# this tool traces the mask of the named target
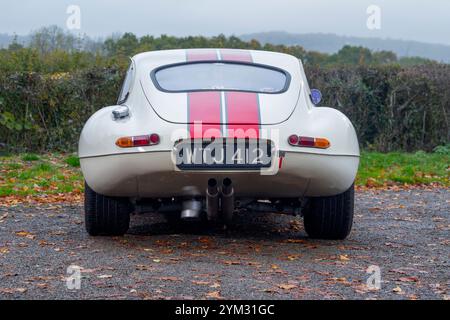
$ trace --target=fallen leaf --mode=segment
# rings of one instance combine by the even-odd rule
[[[6,247],[0,247],[0,254],[5,254],[9,253],[9,249]]]
[[[347,284],[349,283],[345,277],[333,277],[328,280],[330,280],[334,282],[338,282]]]
[[[136,270],[145,271],[149,271],[153,270],[153,267],[145,265],[136,265]]]
[[[372,178],[368,178],[366,182],[366,186],[370,188],[372,188],[378,186],[378,183],[376,179]]]
[[[392,291],[398,294],[401,294],[403,292],[401,288],[398,286],[396,287],[392,290]]]
[[[239,265],[242,263],[239,261],[232,261],[226,260],[228,261],[223,261],[224,264],[229,265]]]
[[[19,293],[25,293],[27,290],[27,288],[0,288],[0,293],[11,294],[18,292]]]
[[[200,285],[208,285],[211,283],[207,281],[201,281],[193,280],[191,281],[193,284]]]
[[[406,274],[408,273],[400,269],[393,269],[388,272],[390,272],[402,274]]]
[[[398,280],[398,281],[403,282],[417,282],[420,280],[416,277],[413,276],[409,277],[400,277]]]
[[[66,232],[59,230],[54,231],[50,232],[50,235],[54,235],[56,236],[61,235],[65,235],[66,233]]]
[[[290,243],[306,243],[306,240],[300,239],[288,239],[283,242]]]
[[[339,255],[339,259],[342,261],[348,261],[351,259],[347,256],[349,255]]]
[[[24,237],[32,240],[35,239],[35,235],[31,234],[30,232],[24,231],[19,231],[15,233],[16,235],[20,237]]]
[[[367,285],[363,284],[358,284],[360,285],[353,286],[354,291],[360,294],[366,294],[367,292],[376,290],[376,288],[369,288]]]
[[[280,284],[277,286],[281,289],[286,290],[290,290],[298,287],[297,285],[291,284]]]
[[[297,280],[301,282],[305,282],[310,280],[310,275],[306,274],[296,277]]]
[[[198,239],[200,243],[206,244],[210,244],[212,241],[213,240],[209,237],[201,237]]]
[[[183,281],[179,278],[175,277],[161,277],[157,279],[160,279],[158,280],[167,281]]]
[[[0,216],[0,224],[2,222],[8,217],[8,213],[6,213]]]
[[[220,299],[224,298],[220,295],[220,291],[212,291],[214,292],[210,292],[206,294],[207,299],[208,298]]]
[[[265,288],[267,289],[263,289],[262,291],[268,293],[279,293],[279,291],[275,288]]]

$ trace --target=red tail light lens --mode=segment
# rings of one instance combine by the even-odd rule
[[[133,142],[133,146],[147,146],[151,143],[150,142],[149,136],[134,136],[136,137],[132,137]]]
[[[151,134],[149,140],[150,138],[150,143],[153,144],[158,144],[160,142],[160,138],[158,134]]]
[[[125,148],[133,147],[148,146],[159,144],[160,140],[160,138],[158,134],[151,134],[149,135],[134,136],[126,137],[122,137],[118,139],[117,138],[116,144],[118,147]]]
[[[310,147],[314,147],[315,139],[311,137],[299,137],[299,146]]]
[[[299,139],[300,138],[296,135],[291,135],[288,139],[289,144],[294,146],[298,145]]]
[[[291,135],[288,139],[289,144],[293,146],[302,147],[308,147],[315,148],[326,149],[330,147],[330,143],[327,139],[323,138],[306,137],[304,136]]]

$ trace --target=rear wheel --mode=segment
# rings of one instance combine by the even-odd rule
[[[348,190],[341,194],[335,196],[325,197],[315,197],[309,199],[309,204],[304,213],[304,222],[305,230],[310,238],[343,240],[349,235],[352,227],[354,208],[354,184]]]
[[[129,228],[130,214],[132,211],[132,207],[128,199],[124,198],[107,197],[97,193],[93,190],[85,182],[85,224],[87,232],[92,236],[104,235],[109,236],[117,236],[124,235]]]

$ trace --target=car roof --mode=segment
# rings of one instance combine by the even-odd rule
[[[282,53],[266,51],[256,50],[231,49],[217,48],[205,48],[199,49],[184,49],[162,50],[139,53],[132,58],[138,70],[144,65],[161,66],[170,64],[188,62],[188,55],[192,53],[196,54],[200,57],[212,52],[217,52],[217,59],[196,59],[199,60],[214,60],[229,61],[229,59],[222,59],[223,53],[228,53],[232,55],[246,55],[251,57],[250,62],[283,68],[284,69],[288,66],[298,66],[299,60],[294,56]]]

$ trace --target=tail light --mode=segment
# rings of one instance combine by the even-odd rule
[[[158,134],[149,134],[151,135],[132,136],[126,137],[122,137],[118,139],[117,138],[116,144],[118,147],[125,148],[133,147],[148,146],[155,145],[159,144],[160,140],[160,138]]]
[[[296,135],[291,135],[288,140],[290,145],[298,145],[299,141],[299,137]]]
[[[304,147],[318,148],[322,149],[326,149],[330,147],[330,143],[327,139],[323,138],[306,137],[304,136],[291,135],[288,139],[289,144],[293,146]]]

